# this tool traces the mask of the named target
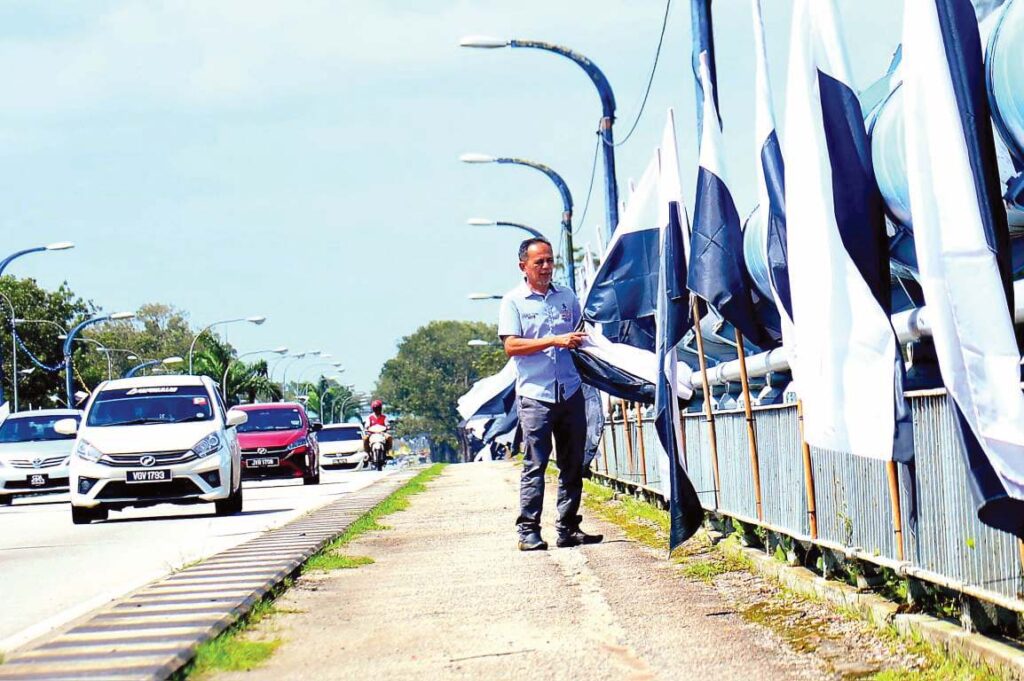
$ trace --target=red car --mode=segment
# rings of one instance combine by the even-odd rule
[[[248,421],[237,428],[238,438],[241,449],[242,479],[302,478],[305,484],[320,484],[319,448],[315,434],[322,426],[318,423],[310,423],[303,405],[296,403],[282,402],[245,405],[233,407],[248,414]]]

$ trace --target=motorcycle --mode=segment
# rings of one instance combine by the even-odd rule
[[[388,442],[390,438],[386,426],[375,425],[367,428],[369,452],[367,458],[368,464],[378,471],[382,471],[387,459]]]

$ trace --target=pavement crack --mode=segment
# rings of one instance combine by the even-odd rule
[[[480,654],[449,659],[449,662],[457,662],[492,657],[497,657],[536,652],[536,649],[530,648],[531,649],[526,649],[510,651],[505,651]]]

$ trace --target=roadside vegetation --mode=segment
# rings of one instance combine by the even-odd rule
[[[276,608],[274,604],[278,597],[294,584],[293,578],[288,578],[276,589],[259,602],[244,616],[215,638],[205,642],[198,647],[194,659],[171,676],[172,681],[195,681],[216,672],[252,670],[267,660],[282,643],[281,639],[255,640],[251,635],[253,627],[274,615],[292,612]],[[344,532],[311,557],[299,570],[300,574],[316,571],[357,568],[374,562],[371,558],[363,556],[348,556],[342,553],[343,547],[368,532],[390,529],[378,521],[390,514],[408,509],[411,497],[425,490],[428,483],[442,473],[446,464],[439,463],[424,469],[378,504],[355,520]]]
[[[947,652],[921,640],[904,637],[893,629],[877,629],[865,622],[855,613],[826,602],[808,599],[772,582],[769,588],[758,588],[759,597],[749,602],[736,601],[736,611],[746,620],[769,628],[787,642],[793,650],[806,653],[821,652],[823,646],[835,648],[836,628],[848,632],[859,629],[876,641],[877,657],[885,661],[890,668],[836,670],[840,678],[879,681],[1000,681],[1004,676],[988,667]],[[757,573],[752,562],[737,550],[739,537],[732,535],[716,543],[702,530],[673,553],[670,559],[678,565],[681,577],[717,587],[732,599],[739,599],[739,587],[748,587],[752,580],[768,581]],[[669,526],[668,512],[628,494],[619,494],[609,487],[586,480],[584,505],[592,513],[620,527],[630,539],[659,551],[665,552]]]

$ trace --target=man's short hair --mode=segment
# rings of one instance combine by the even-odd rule
[[[525,262],[528,257],[528,250],[532,245],[541,244],[545,244],[554,251],[550,241],[542,237],[532,237],[521,242],[518,252],[520,262]]]

